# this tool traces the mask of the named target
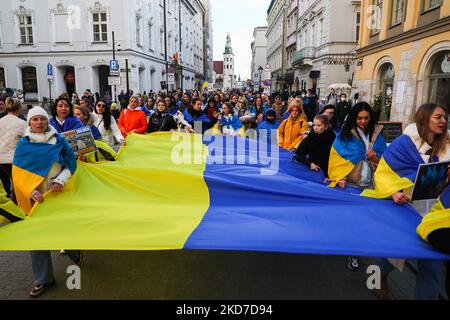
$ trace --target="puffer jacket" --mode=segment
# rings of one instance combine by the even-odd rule
[[[24,134],[26,126],[26,122],[15,116],[11,115],[8,115],[0,119],[0,164],[9,164],[13,163],[13,159],[16,146],[17,143]]]
[[[290,151],[298,147],[299,143],[303,140],[302,134],[308,130],[308,122],[304,115],[302,114],[294,121],[291,116],[287,119],[282,122],[278,130],[278,146],[286,150]]]

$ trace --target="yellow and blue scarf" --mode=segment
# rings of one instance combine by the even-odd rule
[[[77,167],[77,160],[68,142],[62,136],[56,135],[57,143],[54,145],[46,143],[36,143],[30,142],[26,136],[18,142],[13,161],[13,177],[14,187],[19,207],[23,209],[27,215],[32,209],[31,194],[47,177],[53,164],[57,162],[62,166],[66,166],[73,175]]]
[[[450,229],[450,186],[448,186],[441,195],[436,204],[432,207],[430,211],[423,219],[421,223],[418,227],[417,232],[423,240],[428,241],[428,236],[432,233],[437,230],[444,229]]]
[[[331,182],[330,187],[336,187],[337,182],[349,175],[355,167],[360,161],[368,160],[366,153],[366,146],[354,136],[348,141],[342,141],[339,135],[335,140],[331,149],[330,154],[329,167],[328,171]],[[379,134],[372,148],[380,159],[386,149],[386,142],[383,135]]]
[[[425,163],[410,137],[406,135],[402,135],[391,144],[384,154],[374,175],[375,189],[373,190],[366,190],[360,195],[368,197],[380,199],[388,198],[395,193],[402,190],[413,186],[415,181],[418,169],[421,164]],[[437,162],[440,161],[436,156],[432,161]]]

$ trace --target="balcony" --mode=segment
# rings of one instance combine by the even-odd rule
[[[308,65],[312,66],[312,61],[315,57],[315,48],[313,47],[306,47],[296,52],[295,52],[292,59],[292,64],[295,65]]]
[[[291,46],[296,44],[297,43],[297,39],[296,34],[289,36],[287,42],[286,46],[287,48]]]

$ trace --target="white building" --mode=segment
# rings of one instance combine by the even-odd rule
[[[291,65],[294,70],[294,78],[291,86],[291,90],[298,90],[315,88],[321,97],[326,97],[329,92],[328,87],[334,83],[351,83],[354,75],[356,49],[358,44],[360,17],[360,1],[338,0],[298,0],[298,22],[296,50],[291,59]]]
[[[298,18],[298,6],[299,0],[289,0],[289,4],[287,14],[287,26],[286,53],[287,65],[286,72],[284,75],[284,83],[291,92],[292,90],[292,85],[294,78],[294,69],[292,63],[294,55],[297,50],[297,40]]]
[[[235,88],[236,84],[234,65],[235,60],[234,59],[234,55],[231,44],[231,39],[229,34],[228,33],[227,38],[226,45],[224,53],[223,68],[223,89],[226,90],[230,89]]]
[[[203,29],[204,35],[204,59],[207,59],[204,61],[205,69],[205,77],[207,82],[211,83],[215,82],[213,80],[213,34],[212,11],[211,0],[203,0],[205,8],[205,13]]]
[[[255,27],[253,35],[254,40],[251,45],[252,53],[251,71],[252,77],[253,88],[260,87],[264,80],[271,80],[270,71],[266,70],[269,69],[266,67],[268,63],[267,58],[267,41],[266,34],[268,29],[265,25],[264,27]]]
[[[267,14],[268,28],[266,36],[267,40],[267,57],[268,63],[271,69],[272,87],[272,91],[283,89],[283,80],[286,68],[286,48],[287,16],[287,0],[272,0],[269,7]]]
[[[176,73],[176,84],[168,88],[181,87],[186,90],[196,88],[196,73],[202,74],[207,60],[204,55],[204,42],[208,42],[203,31],[204,17],[206,15],[204,2],[211,8],[208,0],[147,0],[125,1],[103,0],[2,0],[0,11],[0,78],[0,82],[8,87],[24,89],[27,101],[37,101],[49,96],[49,85],[47,79],[47,64],[51,63],[54,67],[55,78],[51,85],[53,96],[65,91],[82,93],[87,88],[102,95],[113,88],[108,86],[109,67],[113,49],[112,32],[115,33],[116,58],[120,66],[121,85],[117,87],[117,92],[129,88],[135,92],[161,91],[161,81],[166,81],[166,66]],[[126,59],[128,63],[128,80],[127,82]],[[212,35],[207,31],[207,37]]]

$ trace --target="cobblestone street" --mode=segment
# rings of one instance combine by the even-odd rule
[[[199,251],[167,251],[163,252],[86,252],[81,275],[81,290],[67,290],[66,281],[69,276],[66,272],[67,267],[71,264],[69,258],[56,252],[52,253],[57,284],[39,299],[88,300],[123,299],[127,300],[142,299],[160,300],[167,299],[199,300],[220,299],[292,300],[303,299],[345,299],[372,300],[376,297],[365,287],[368,276],[365,272],[368,265],[375,263],[375,259],[364,258],[362,268],[357,272],[350,272],[346,266],[346,257],[336,256],[318,256],[245,252]],[[30,256],[28,252],[0,252],[0,299],[16,300],[29,298],[28,294],[33,284]],[[390,276],[390,299],[412,299],[414,288],[414,274],[407,268],[403,274],[395,270]]]

